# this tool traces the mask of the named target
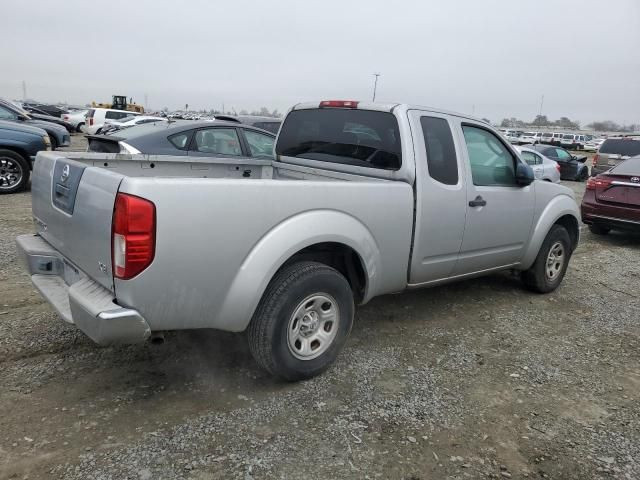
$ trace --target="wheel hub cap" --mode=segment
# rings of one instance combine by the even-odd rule
[[[307,296],[294,310],[288,323],[287,338],[288,347],[293,356],[301,360],[310,360],[318,357],[329,349],[336,337],[340,318],[338,306],[335,300],[331,295],[324,293],[320,293]]]
[[[0,189],[9,189],[13,187],[21,181],[23,173],[21,166],[17,162],[10,158],[0,158]]]
[[[551,248],[548,255],[545,269],[546,275],[549,280],[555,280],[561,272],[564,265],[565,257],[565,250],[563,244],[560,242],[556,242]]]

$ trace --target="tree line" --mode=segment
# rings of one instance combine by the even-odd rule
[[[537,115],[533,121],[528,123],[514,117],[509,118],[505,118],[500,122],[500,127],[505,128],[549,127],[557,127],[567,129],[576,130],[580,129],[580,122],[572,120],[564,116],[557,120],[553,121],[549,120],[546,115]],[[589,130],[605,132],[607,131],[616,132],[635,132],[640,131],[640,124],[622,125],[608,119],[603,121],[596,121],[586,125]]]

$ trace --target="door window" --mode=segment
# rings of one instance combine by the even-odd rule
[[[479,186],[511,186],[516,185],[515,176],[515,159],[509,150],[494,134],[487,130],[480,128],[466,125],[468,126],[463,126],[463,131],[471,165],[472,175],[474,185]]]
[[[254,131],[245,129],[244,132],[250,152],[251,156],[256,157],[273,158],[274,138]]]
[[[17,117],[17,115],[8,109],[3,108],[5,107],[0,107],[0,119],[5,120],[15,120]]]
[[[542,161],[540,157],[534,153],[532,152],[526,151],[522,151],[524,152],[521,152],[522,159],[528,164],[532,166],[538,165],[542,163]]]
[[[558,160],[563,162],[567,162],[571,159],[571,155],[569,153],[562,149],[556,148],[555,151],[556,155],[555,155]]]
[[[445,119],[432,117],[422,116],[421,122],[427,155],[427,163],[430,176],[439,182],[449,185],[454,185],[458,183],[458,170],[456,154],[453,140],[451,130],[448,123]]]
[[[195,150],[199,152],[225,155],[240,156],[242,155],[240,144],[237,132],[234,128],[212,128],[197,131],[195,135]]]

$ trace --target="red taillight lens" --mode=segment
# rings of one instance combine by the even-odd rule
[[[155,250],[155,205],[146,199],[123,193],[117,193],[112,223],[112,260],[114,277],[121,279],[131,279],[148,267],[153,261]]]
[[[329,100],[325,101],[321,101],[319,107],[345,108],[357,108],[359,102],[350,100]]]
[[[612,182],[612,180],[601,176],[595,176],[597,177],[592,177],[588,179],[586,186],[586,190],[595,190],[598,188],[607,188]]]
[[[598,160],[599,156],[596,152],[592,160],[592,167],[597,165]]]
[[[555,165],[556,170],[559,172],[561,171],[561,168],[559,164],[557,162]]]
[[[89,118],[89,125],[92,126],[93,126],[94,122],[94,119],[93,118]]]

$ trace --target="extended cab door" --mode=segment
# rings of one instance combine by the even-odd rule
[[[468,202],[465,229],[459,259],[456,265],[455,274],[459,275],[473,273],[516,264],[521,260],[532,227],[535,203],[534,189],[535,182],[527,186],[518,186],[515,177],[516,164],[520,161],[509,146],[485,124],[464,120],[460,120],[457,131],[460,141],[464,146],[465,166],[468,172],[466,185]]]
[[[416,192],[415,236],[412,253],[409,284],[419,284],[444,279],[452,275],[462,243],[467,207],[467,193],[465,189],[465,170],[453,134],[455,126],[451,122],[451,116],[412,110],[408,112],[413,137],[416,168],[415,188]]]

